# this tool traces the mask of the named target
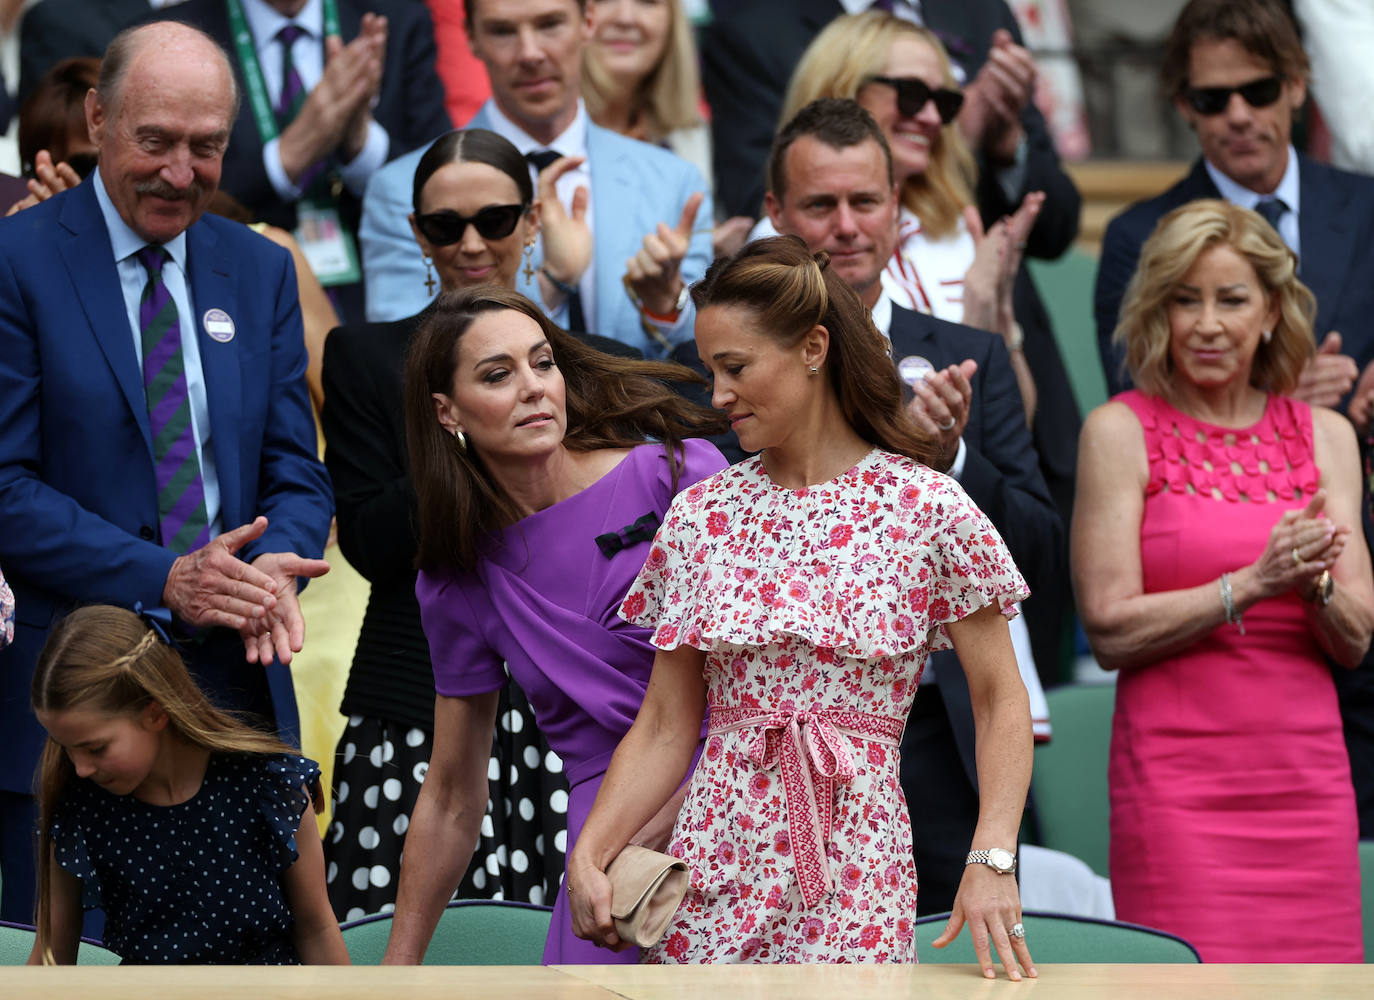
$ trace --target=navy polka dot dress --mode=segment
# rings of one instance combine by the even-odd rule
[[[202,787],[189,801],[173,806],[153,806],[130,795],[114,796],[86,779],[71,780],[51,829],[57,863],[81,881],[84,908],[104,908],[106,915],[104,945],[132,964],[300,964],[291,936],[293,920],[283,888],[282,874],[298,857],[294,836],[309,801],[308,786],[320,776],[317,763],[303,757],[211,753]]]

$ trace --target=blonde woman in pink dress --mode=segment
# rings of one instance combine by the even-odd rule
[[[675,500],[620,614],[652,629],[658,652],[644,705],[618,750],[569,864],[567,884],[576,933],[606,946],[620,946],[609,915],[608,864],[685,777],[708,708],[709,734],[668,847],[692,867],[690,890],[663,939],[642,957],[647,962],[913,962],[917,886],[908,813],[898,782],[898,744],[928,650],[955,646],[967,671],[977,726],[982,813],[970,849],[1014,851],[1031,763],[1030,715],[1004,618],[1027,590],[996,531],[953,480],[920,464],[928,445],[905,416],[891,362],[857,295],[798,239],[779,237],[755,242],[715,265],[693,292],[698,309],[697,347],[714,380],[714,404],[725,411],[745,448],[763,453],[695,485]],[[941,945],[968,923],[986,976],[998,956],[1012,979],[1035,974],[1023,934],[1016,880],[977,860],[967,866]]]
[[[1093,411],[1082,433],[1072,548],[1079,612],[1100,665],[1119,672],[1109,768],[1112,884],[1117,917],[1182,935],[1210,962],[1360,962],[1363,953],[1355,799],[1329,658],[1347,669],[1359,664],[1374,628],[1374,585],[1361,524],[1360,467],[1355,435],[1344,416],[1288,397],[1313,351],[1314,297],[1296,278],[1296,260],[1269,224],[1254,212],[1220,201],[1196,201],[1165,216],[1144,248],[1117,329],[1137,388]]]

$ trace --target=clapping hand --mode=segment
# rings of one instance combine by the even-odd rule
[[[1351,527],[1334,525],[1323,513],[1327,497],[1325,490],[1318,489],[1303,509],[1285,511],[1271,531],[1265,549],[1258,561],[1251,566],[1263,596],[1271,597],[1296,589],[1305,594],[1313,588],[1318,577],[1335,565],[1351,534]]]
[[[972,82],[965,89],[965,101],[957,120],[970,146],[984,153],[996,163],[1007,163],[1013,160],[1022,135],[1020,116],[1030,102],[1034,89],[1037,71],[1033,58],[1024,47],[1017,45],[1008,30],[998,29],[994,34],[987,58]]]
[[[932,373],[912,384],[913,397],[907,404],[907,413],[922,431],[939,442],[939,453],[933,465],[940,471],[948,471],[957,456],[959,441],[968,422],[972,393],[971,379],[977,370],[977,363],[970,359]]]
[[[253,560],[252,568],[267,575],[273,582],[276,601],[265,615],[249,619],[240,630],[248,663],[272,663],[273,655],[283,665],[290,664],[293,654],[302,650],[304,637],[304,622],[300,611],[297,588],[297,577],[316,578],[330,571],[330,566],[325,560],[305,558],[289,553],[264,553]]]
[[[360,34],[346,45],[336,35],[325,38],[325,66],[319,82],[310,91],[295,118],[281,134],[278,148],[283,170],[296,183],[312,165],[338,152],[342,162],[350,162],[362,149],[371,117],[371,103],[380,86],[386,38],[386,18],[365,13]]]
[[[645,236],[640,251],[626,262],[625,280],[646,310],[654,315],[665,316],[673,314],[682,288],[680,266],[688,251],[697,213],[704,199],[704,194],[697,192],[688,198],[676,227],[671,228],[665,223],[659,223],[656,231]]]
[[[1298,383],[1291,395],[1310,404],[1334,408],[1351,388],[1359,375],[1358,367],[1352,358],[1341,353],[1342,339],[1340,332],[1331,331],[1327,334],[1317,349],[1317,353],[1308,360],[1301,372]],[[1365,423],[1368,423],[1368,405],[1364,410]]]
[[[81,178],[71,166],[64,161],[54,162],[48,150],[40,150],[35,154],[34,171],[35,176],[27,180],[28,195],[11,205],[5,214],[10,215],[45,201],[60,192],[75,187],[81,183]]]
[[[589,194],[586,186],[579,186],[573,196],[570,208],[565,208],[558,196],[556,184],[561,177],[585,163],[585,157],[561,157],[539,172],[540,229],[543,247],[543,268],[550,277],[565,286],[575,287],[591,262],[594,242],[587,220]],[[552,286],[546,287],[541,283],[545,303],[554,302],[555,290]]]

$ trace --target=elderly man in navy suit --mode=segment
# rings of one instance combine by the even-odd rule
[[[824,99],[806,106],[781,130],[773,145],[765,204],[776,229],[830,254],[830,264],[861,296],[915,394],[907,407],[918,424],[941,444],[936,466],[954,477],[998,528],[1032,589],[1065,573],[1064,531],[1041,473],[1007,351],[998,335],[896,307],[882,289],[880,276],[897,240],[897,198],[890,152],[882,133],[867,111],[851,100]],[[955,654],[950,650],[931,657],[903,737],[901,779],[910,810],[919,883],[918,912],[928,914],[950,910],[965,869],[966,851],[999,847],[1015,852],[1015,843],[972,843],[979,813],[975,723],[987,692],[971,688]],[[907,367],[923,363],[923,377],[914,377]]]
[[[54,621],[78,603],[115,603],[157,615],[180,638],[191,672],[216,702],[257,716],[293,740],[297,713],[286,666],[305,639],[296,593],[299,578],[318,576],[333,505],[327,477],[315,454],[315,430],[303,377],[306,360],[294,270],[289,255],[242,226],[202,214],[216,190],[238,98],[227,56],[203,33],[182,25],[160,23],[116,35],[105,55],[99,86],[86,97],[87,126],[99,150],[99,167],[85,183],[0,222],[0,559],[17,598],[15,642],[0,654],[0,722],[8,740],[0,776],[0,830],[4,920],[30,920],[33,910],[32,779],[44,736],[28,704],[34,662]]]
[[[1166,47],[1162,73],[1176,108],[1198,135],[1203,155],[1184,179],[1157,197],[1133,205],[1111,221],[1105,233],[1096,287],[1096,314],[1100,352],[1112,392],[1131,387],[1122,367],[1122,352],[1111,340],[1126,287],[1134,271],[1141,247],[1161,217],[1178,206],[1199,198],[1222,198],[1265,215],[1298,258],[1300,279],[1316,294],[1318,351],[1304,370],[1295,395],[1313,404],[1343,409],[1362,433],[1369,432],[1374,400],[1374,228],[1374,179],[1325,166],[1297,153],[1290,142],[1293,118],[1305,100],[1309,64],[1291,17],[1277,0],[1192,0],[1179,15]],[[1358,804],[1362,837],[1374,837],[1374,654],[1357,671],[1335,670]]]

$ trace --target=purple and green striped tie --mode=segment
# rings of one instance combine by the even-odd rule
[[[282,47],[282,87],[275,112],[280,128],[284,130],[296,117],[305,101],[307,94],[302,80],[294,64],[293,46],[298,39],[309,36],[306,30],[294,24],[287,24],[276,33]],[[322,174],[326,166],[325,160],[309,165],[297,181],[297,186],[303,191],[309,190]]]
[[[140,300],[139,318],[143,353],[143,370],[155,466],[162,545],[182,555],[209,542],[209,526],[202,479],[192,425],[190,400],[183,355],[178,311],[161,274],[168,255],[163,247],[148,245],[136,254],[149,276]]]
[[[294,65],[293,48],[295,41],[306,34],[305,30],[294,24],[287,24],[276,34],[282,46],[282,85],[276,113],[280,125],[284,127],[294,119],[305,99],[305,89],[300,76]]]

